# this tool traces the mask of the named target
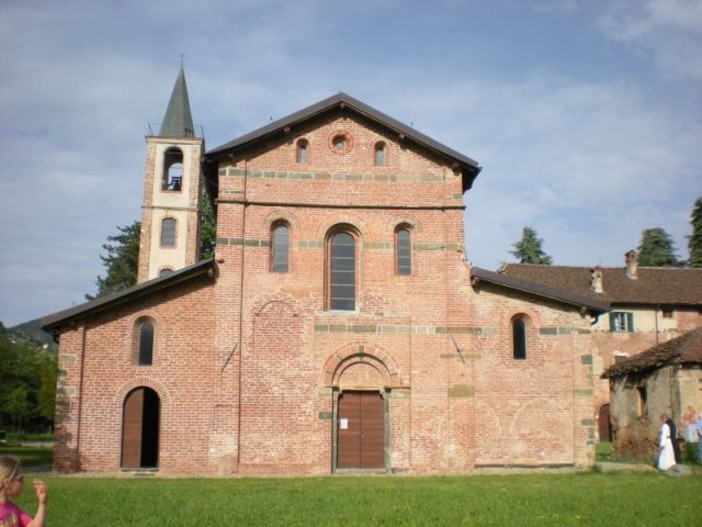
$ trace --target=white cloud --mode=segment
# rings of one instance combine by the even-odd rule
[[[571,1],[437,3],[429,21],[418,8],[425,4],[400,1],[335,3],[269,1],[179,3],[162,0],[151,2],[7,2],[0,4],[0,280],[0,321],[14,323],[70,306],[92,290],[95,277],[103,272],[98,256],[107,237],[140,216],[146,124],[161,120],[183,52],[194,119],[204,127],[209,149],[342,90],[482,163],[484,170],[467,196],[469,258],[483,267],[494,268],[506,259],[524,224],[534,226],[557,263],[620,264],[622,253],[636,245],[642,229],[660,225],[673,235],[682,251],[692,203],[699,193],[701,123],[698,93],[689,95],[698,59],[681,39],[700,45],[695,4],[688,2],[620,2],[601,4]],[[651,80],[651,61],[629,61],[632,47],[651,56],[670,79],[662,87]],[[535,56],[516,53],[528,35],[544,36]],[[604,53],[627,70],[599,67]],[[571,29],[578,35],[570,44],[562,38]],[[569,67],[573,57],[583,71]],[[594,25],[599,20],[608,40]],[[421,29],[422,39],[409,30]]]
[[[608,4],[609,9],[600,17],[600,26],[607,35],[616,40],[632,43],[652,55],[658,69],[666,78],[702,81],[702,3],[698,0],[619,0]]]

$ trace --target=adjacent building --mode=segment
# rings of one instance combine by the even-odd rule
[[[628,251],[623,267],[579,267],[518,264],[505,264],[499,272],[504,275],[568,291],[610,304],[611,312],[599,317],[593,327],[593,371],[596,377],[593,414],[598,421],[598,437],[603,440],[612,439],[612,430],[610,424],[610,381],[606,378],[601,378],[601,374],[609,367],[659,344],[664,343],[702,325],[702,269],[684,268],[654,268],[637,266],[636,252]],[[674,419],[679,422],[682,416],[672,409]]]
[[[603,378],[608,379],[611,385],[611,416],[618,448],[624,451],[653,445],[660,422],[659,417],[663,414],[677,417],[678,439],[682,439],[685,428],[695,422],[698,413],[697,409],[702,408],[702,328],[698,328],[673,339],[654,346],[636,355],[609,367],[603,374]]]

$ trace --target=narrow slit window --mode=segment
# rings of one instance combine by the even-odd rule
[[[375,145],[374,154],[374,166],[385,166],[385,144],[381,142]]]
[[[162,220],[161,227],[161,232],[160,243],[162,247],[175,247],[176,243],[176,220],[173,218],[166,218]]]
[[[138,359],[138,365],[152,365],[153,359],[154,326],[149,322],[142,322],[139,327]]]
[[[645,386],[637,386],[638,402],[638,413],[639,417],[644,417],[648,415],[648,407],[647,394],[647,390]]]
[[[272,272],[281,273],[287,273],[289,269],[289,229],[287,225],[279,223],[273,226],[272,232],[271,249],[271,268]]]
[[[526,339],[526,325],[523,317],[516,317],[512,319],[512,332],[513,358],[516,360],[525,360],[527,352]]]
[[[395,237],[396,275],[406,276],[411,275],[411,237],[409,229],[402,227],[396,230]]]
[[[329,309],[351,311],[355,310],[355,266],[356,250],[354,237],[350,233],[343,232],[333,235],[330,241],[329,282]]]
[[[308,164],[308,141],[304,139],[300,139],[297,143],[296,148],[296,162],[299,164]]]

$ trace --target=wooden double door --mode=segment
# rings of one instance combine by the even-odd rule
[[[384,458],[384,445],[385,429],[384,416],[384,400],[378,392],[344,392],[339,396],[338,405],[337,434],[338,445],[337,450],[337,469],[376,469],[385,467]]]

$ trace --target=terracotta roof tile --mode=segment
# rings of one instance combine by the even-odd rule
[[[614,304],[631,304],[702,305],[702,269],[682,268],[658,268],[638,267],[637,279],[628,278],[625,268],[603,268],[603,293],[595,293],[591,287],[592,267],[578,267],[519,264],[505,264],[498,272],[520,279],[567,291]]]
[[[605,312],[610,310],[609,304],[604,299],[593,297],[588,297],[562,288],[558,288],[519,278],[486,270],[478,267],[472,267],[471,272],[471,276],[473,280],[489,282],[496,285],[510,289],[516,290],[568,304],[586,308],[595,312]]]
[[[673,364],[702,364],[702,328],[698,328],[676,338],[652,347],[632,357],[613,365],[603,372],[602,378],[611,378],[638,372],[645,372]]]

